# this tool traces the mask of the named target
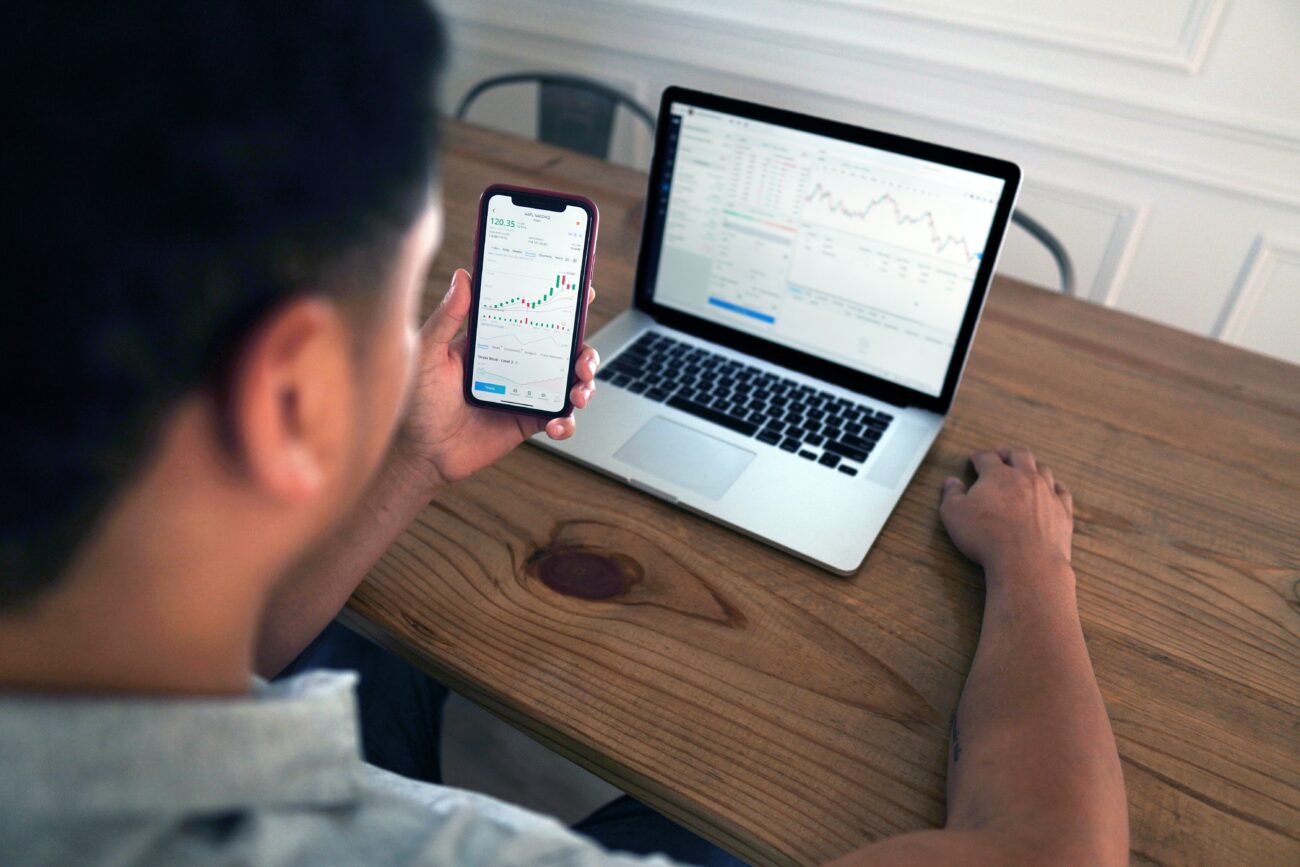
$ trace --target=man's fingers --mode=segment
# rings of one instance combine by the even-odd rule
[[[551,439],[558,440],[562,440],[572,436],[576,429],[576,423],[572,416],[552,419],[546,423],[545,430],[547,434]]]
[[[593,286],[589,286],[587,298],[587,303],[589,304],[593,302],[596,296],[596,291]]]
[[[1047,483],[1049,489],[1055,491],[1056,489],[1056,481],[1053,473],[1051,469],[1045,465],[1039,465],[1038,471]]]
[[[580,380],[590,383],[594,378],[600,362],[599,353],[589,345],[584,345],[575,364],[575,371]]]
[[[1054,490],[1064,506],[1068,515],[1073,519],[1073,500],[1072,493],[1064,486],[1057,482],[1054,486]]]
[[[571,393],[571,399],[575,407],[582,409],[586,408],[596,387],[594,383],[579,383],[572,388]]]
[[[1008,462],[1011,466],[1033,472],[1037,471],[1037,466],[1035,458],[1031,451],[1025,448],[1019,447],[1013,447],[1009,449],[1009,458]]]
[[[951,500],[965,495],[967,491],[965,484],[958,478],[950,476],[944,479],[941,485],[941,506]]]
[[[970,459],[977,473],[982,475],[986,472],[1005,466],[1003,459],[995,450],[982,450],[972,454]]]
[[[422,327],[422,335],[426,348],[432,346],[444,346],[452,340],[467,317],[470,307],[471,284],[469,274],[463,269],[458,269],[454,272],[449,288],[437,308]]]

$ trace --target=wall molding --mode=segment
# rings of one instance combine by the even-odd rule
[[[1053,152],[1231,194],[1291,208],[1300,208],[1300,184],[1286,172],[1264,171],[1252,175],[1245,166],[1257,167],[1254,161],[1238,160],[1230,167],[1193,160],[1171,158],[1167,149],[1137,144],[1147,136],[1097,136],[1064,129],[1060,123],[1041,123],[1028,115],[1017,117],[910,93],[905,104],[863,91],[851,97],[833,73],[828,76],[810,69],[797,73],[781,69],[748,51],[728,50],[726,40],[758,38],[797,50],[843,59],[843,46],[802,43],[803,37],[738,31],[696,21],[685,29],[675,12],[645,7],[646,0],[622,0],[613,4],[647,12],[650,22],[680,38],[658,40],[644,39],[627,46],[608,46],[605,32],[590,12],[577,22],[560,13],[568,0],[552,0],[556,13],[525,28],[504,9],[483,14],[476,5],[472,14],[457,17],[461,38],[481,50],[506,50],[539,63],[556,63],[553,52],[539,50],[538,29],[553,43],[569,45],[579,57],[595,49],[640,57],[659,63],[730,76],[742,76],[839,102],[844,105],[917,118],[925,122],[1008,138]],[[1162,118],[1134,117],[1135,107],[1112,115],[1137,120],[1159,134]],[[1095,111],[1092,101],[1063,98],[1045,103]],[[1300,131],[1276,150],[1300,157]],[[969,69],[957,76],[968,86],[993,87]],[[1225,137],[1238,143],[1259,144],[1242,129],[1232,129]],[[909,61],[902,66],[904,73],[934,76],[934,69],[919,70]],[[853,57],[862,64],[891,65],[891,57],[862,60],[856,52]],[[1216,134],[1201,128],[1188,131],[1200,136]],[[916,91],[927,93],[939,89],[918,87]],[[497,23],[503,15],[510,23]]]
[[[1072,232],[1062,238],[1074,261],[1077,284],[1075,295],[1080,299],[1105,306],[1116,306],[1119,293],[1141,241],[1150,208],[1150,202],[1098,195],[1072,183],[1037,176],[1026,179],[1016,207],[1045,223],[1061,236],[1063,227],[1071,227]],[[1050,279],[1024,273],[1024,243],[1037,250],[1041,247],[1029,236],[1011,228],[998,267],[1000,272],[1033,282],[1047,279],[1047,288],[1058,289],[1054,269]],[[1103,230],[1096,222],[1098,215],[1105,221]],[[1041,262],[1049,261],[1044,250]]]
[[[868,10],[881,14],[917,19],[945,27],[953,26],[1037,45],[1058,47],[1081,53],[1140,63],[1173,70],[1189,75],[1199,72],[1214,37],[1227,0],[1186,0],[1175,39],[1167,41],[1149,40],[1060,23],[1041,15],[985,11],[972,4],[940,0],[824,0],[856,10]],[[1029,3],[1024,9],[1041,8]]]
[[[552,14],[543,19],[517,12],[508,1],[485,6],[472,0],[444,0],[444,6],[456,20],[532,33],[541,31],[561,40],[604,45],[610,33],[639,24],[686,29],[710,28],[719,36],[740,37],[760,43],[772,42],[860,59],[868,51],[872,61],[936,77],[979,82],[998,89],[1140,119],[1249,144],[1300,151],[1300,123],[1281,121],[1269,116],[1241,115],[1200,104],[1153,98],[1132,88],[1117,89],[1092,81],[1086,91],[1049,69],[1024,70],[1023,65],[1001,62],[997,52],[967,52],[965,61],[956,63],[950,55],[929,49],[923,40],[899,40],[875,36],[873,27],[819,27],[817,10],[856,14],[869,18],[926,18],[902,15],[854,0],[801,0],[812,12],[794,16],[776,14],[775,7],[785,8],[785,0],[754,0],[744,3],[701,4],[694,0],[603,0],[596,4],[582,0],[548,0]],[[1208,11],[1220,10],[1227,0],[1189,0],[1194,4],[1206,3]],[[1215,31],[1221,12],[1208,17],[1215,26],[1203,27],[1207,41]],[[647,57],[643,43],[632,47]]]
[[[1212,332],[1213,337],[1228,342],[1241,345],[1250,320],[1278,265],[1292,266],[1300,270],[1300,239],[1281,239],[1262,233],[1257,235],[1246,257],[1239,277]]]
[[[1112,227],[1092,282],[1089,286],[1078,286],[1078,297],[1108,307],[1116,306],[1120,291],[1137,250],[1150,208],[1149,202],[1137,202],[1100,196],[1057,182],[1035,180],[1026,182],[1025,192],[1034,197],[1047,198],[1068,206],[1098,212],[1112,219]]]

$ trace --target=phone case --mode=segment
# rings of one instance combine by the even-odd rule
[[[584,342],[588,302],[598,235],[599,211],[591,199],[579,195],[506,184],[491,184],[480,194],[475,237],[471,305],[467,326],[467,354],[464,369],[463,392],[466,402],[473,406],[497,411],[548,418],[565,417],[573,412],[571,393],[577,377],[573,369],[576,358]],[[564,394],[564,404],[557,412],[516,406],[507,406],[478,399],[472,391],[474,362],[477,350],[477,325],[479,310],[484,237],[487,204],[492,195],[506,193],[549,197],[584,208],[590,215],[590,240],[583,263],[576,322],[573,329],[574,340],[570,348],[567,368],[569,372]]]

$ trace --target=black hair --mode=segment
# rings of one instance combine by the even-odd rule
[[[437,127],[434,95],[445,52],[444,30],[428,0],[319,0],[281,3],[264,0],[117,0],[108,3],[26,4],[6,35],[7,131],[0,171],[12,227],[4,259],[5,291],[0,334],[0,608],[15,606],[51,585],[113,494],[137,467],[169,402],[219,376],[220,365],[260,316],[358,251],[390,251],[425,205],[434,179]]]

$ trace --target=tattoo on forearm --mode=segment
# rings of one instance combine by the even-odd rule
[[[957,763],[959,759],[961,751],[956,713],[954,713],[951,720],[950,737],[951,760],[953,764]]]

